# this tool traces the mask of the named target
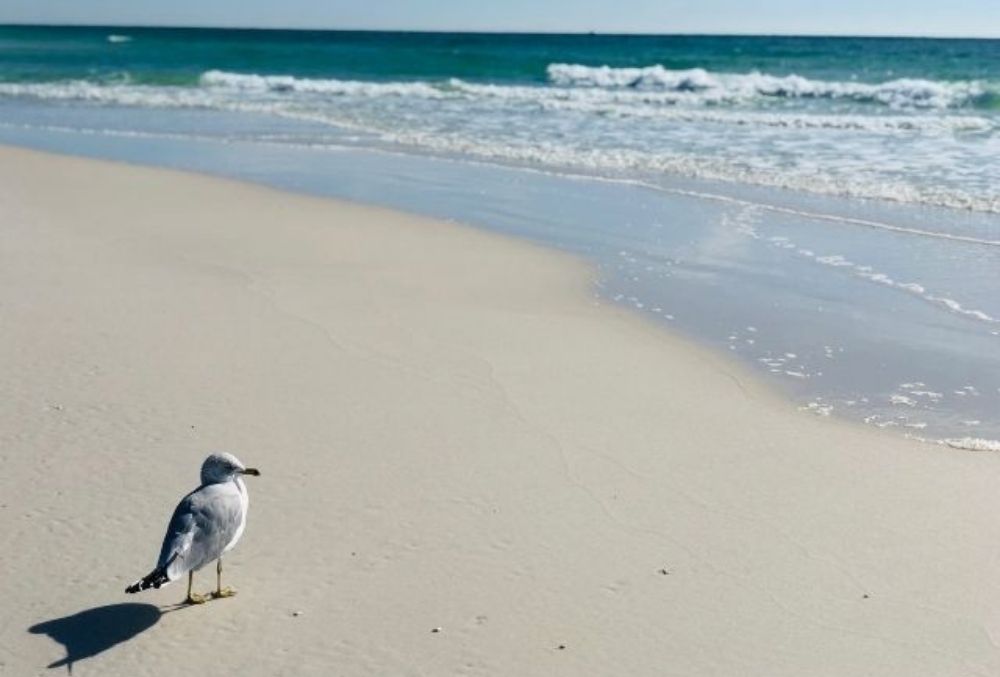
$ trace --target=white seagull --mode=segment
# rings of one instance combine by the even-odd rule
[[[126,588],[126,593],[135,593],[152,587],[158,588],[188,574],[187,604],[201,604],[210,597],[192,593],[193,573],[212,561],[217,560],[217,589],[209,596],[217,598],[233,596],[235,591],[221,586],[222,555],[236,545],[245,530],[248,507],[248,492],[241,476],[247,475],[260,476],[258,469],[245,467],[233,454],[222,453],[209,455],[201,466],[201,485],[182,499],[176,508],[168,526],[156,567],[147,575]]]

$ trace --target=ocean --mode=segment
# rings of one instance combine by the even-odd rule
[[[599,267],[596,294],[634,309],[672,330],[742,360],[809,412],[847,418],[960,448],[1000,450],[1000,47],[1000,41],[851,38],[466,34],[0,26],[0,141],[36,148],[220,174],[300,191],[368,201],[511,233],[585,256]]]

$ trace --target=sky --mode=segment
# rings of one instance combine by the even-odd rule
[[[0,23],[209,26],[275,28],[504,31],[646,33],[709,33],[847,35],[890,35],[1000,37],[1000,0],[506,0],[499,2],[463,0],[160,0],[0,0]]]

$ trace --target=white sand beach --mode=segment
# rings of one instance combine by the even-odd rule
[[[992,675],[1000,671],[1000,464],[995,455],[924,445],[798,411],[734,364],[594,298],[592,268],[568,256],[465,227],[366,206],[294,195],[218,179],[6,148],[0,157],[0,675],[103,675],[262,675],[719,676]],[[231,451],[263,474],[247,481],[252,502],[244,541],[226,557],[225,583],[239,590],[236,597],[179,609],[184,583],[129,597],[123,588],[153,566],[171,510],[196,485],[201,459],[216,450]],[[214,569],[195,576],[199,592],[214,586]]]

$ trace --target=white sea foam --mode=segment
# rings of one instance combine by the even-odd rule
[[[107,41],[110,43],[123,43],[130,42],[134,39],[131,36],[118,34],[111,34],[107,36]]]
[[[631,171],[659,173],[796,190],[820,194],[921,204],[964,210],[1000,213],[1000,195],[970,193],[961,189],[943,190],[937,187],[918,186],[898,180],[873,181],[869,179],[834,174],[821,170],[752,168],[743,163],[725,158],[684,153],[654,152],[622,148],[579,148],[541,140],[530,144],[425,132],[379,130],[380,135],[388,142],[420,147],[443,153],[464,155],[506,162],[534,164],[560,169],[578,167],[594,171],[624,172]],[[1000,246],[1000,241],[925,231],[860,219],[833,217],[836,221],[948,239]],[[793,212],[797,211],[778,207],[774,211]],[[647,182],[648,187],[659,188]]]
[[[333,95],[414,97],[425,98],[445,98],[452,95],[446,89],[424,82],[375,82],[333,79],[315,79],[276,75],[240,74],[216,70],[212,70],[201,74],[200,83],[206,87],[232,89],[254,92],[301,93]]]
[[[74,80],[51,83],[0,83],[0,96],[17,97],[27,97],[46,100],[73,100],[105,104],[151,107],[215,107],[216,102],[210,95],[198,89],[175,87],[159,87],[137,86],[125,84],[105,84],[84,80]]]
[[[790,91],[819,93],[819,83],[801,79],[713,73],[701,70],[669,71],[658,66],[647,69],[607,69],[555,64],[549,69],[554,85],[529,86],[471,83],[456,79],[441,81],[381,82],[205,71],[196,86],[158,86],[85,80],[38,83],[0,83],[0,97],[27,97],[45,100],[78,100],[93,104],[162,108],[197,108],[268,114],[352,130],[385,144],[481,160],[610,175],[652,173],[751,184],[817,193],[1000,213],[1000,196],[988,170],[974,173],[975,181],[966,180],[970,166],[962,154],[950,154],[956,133],[997,137],[1000,127],[998,116],[947,113],[913,104],[869,115],[846,109],[852,96],[822,111],[721,105],[735,91],[758,91],[760,82],[781,80]],[[856,170],[860,159],[852,156],[884,138],[942,139],[916,153],[921,163],[910,167]],[[831,146],[819,135],[795,130],[829,130],[840,151],[820,159],[810,149],[829,155]],[[720,139],[742,138],[743,149],[711,141],[718,136],[704,125],[725,127]],[[651,125],[628,125],[614,121],[615,116],[648,118]],[[989,147],[963,142],[963,149],[983,148],[977,161],[992,162]],[[837,91],[875,86],[861,83],[824,83]],[[910,91],[895,81],[879,86],[891,91]],[[935,96],[913,95],[913,101],[936,101]],[[936,181],[936,171],[954,180]],[[890,229],[916,233],[920,231],[886,226]],[[949,83],[933,83],[951,92]],[[626,86],[638,78],[642,86]],[[849,136],[857,132],[863,143]]]
[[[436,100],[445,99],[496,100],[514,104],[534,105],[547,109],[627,117],[653,117],[676,121],[800,129],[851,129],[877,132],[906,131],[952,132],[961,131],[988,131],[996,126],[989,118],[973,115],[920,116],[906,115],[884,115],[874,116],[854,114],[826,115],[817,113],[733,111],[685,107],[677,104],[717,105],[729,99],[729,95],[722,92],[692,94],[697,90],[680,88],[663,91],[570,88],[470,83],[454,77],[445,81],[379,82],[350,80],[301,78],[292,76],[247,74],[213,70],[201,74],[200,83],[206,87],[263,93],[292,93],[375,98],[384,97],[405,97]]]
[[[827,417],[833,412],[833,405],[825,404],[819,401],[812,401],[799,409],[801,409],[813,413],[817,415]]]
[[[1000,451],[1000,440],[987,439],[970,437],[965,437],[961,438],[951,438],[940,441],[941,443],[953,448],[975,451],[983,451],[996,452]]]
[[[840,255],[830,255],[828,256],[819,256],[815,257],[816,261],[822,264],[835,267],[853,267],[853,264]]]
[[[930,303],[944,308],[952,313],[990,324],[1000,324],[1000,320],[981,310],[967,307],[962,303],[952,298],[929,292],[924,285],[916,282],[900,282],[885,273],[876,271],[870,266],[855,263],[840,255],[816,256],[809,252],[811,259],[822,265],[848,270],[858,277],[885,286],[901,290],[918,297]],[[800,253],[804,251],[786,238],[770,238],[773,244],[783,249],[793,249]],[[969,391],[963,390],[961,394],[974,391],[974,389]],[[902,403],[896,402],[894,397],[893,404]],[[914,384],[904,384],[903,387]]]
[[[966,105],[983,96],[986,91],[983,84],[977,81],[944,82],[919,79],[898,79],[880,83],[868,83],[813,80],[796,75],[777,76],[754,72],[744,74],[708,72],[702,69],[670,70],[659,65],[637,68],[596,67],[558,63],[547,66],[548,75],[553,84],[569,87],[629,88],[642,90],[686,92],[698,95],[714,95],[722,99],[744,100],[757,97],[816,99],[840,99],[858,102],[872,102],[896,108],[945,108]]]
[[[917,402],[913,399],[904,395],[898,394],[893,394],[890,398],[891,404],[896,405],[902,405],[910,407],[915,407]]]

